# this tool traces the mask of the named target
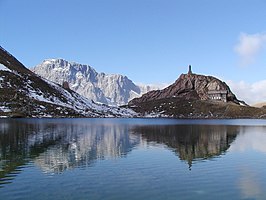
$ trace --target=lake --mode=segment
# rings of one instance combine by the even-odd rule
[[[266,120],[186,120],[164,119],[0,119],[0,200],[7,200],[37,200],[51,200],[55,199],[74,200],[106,199],[121,200],[159,199],[168,200],[182,199],[186,200],[203,199],[266,199]]]

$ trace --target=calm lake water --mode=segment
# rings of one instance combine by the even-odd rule
[[[47,200],[59,199],[68,200],[112,199],[116,200],[147,199],[157,200],[180,199],[231,199],[266,199],[266,120],[185,120],[163,119],[0,119],[0,200],[18,199]]]

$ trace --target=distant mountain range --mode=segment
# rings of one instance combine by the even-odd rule
[[[160,88],[155,86],[149,85],[138,85],[136,84],[126,76],[121,75],[117,74],[112,74],[98,73],[95,69],[90,66],[68,61],[63,59],[47,59],[40,64],[36,66],[32,69],[35,73],[51,81],[61,84],[65,81],[69,83],[70,88],[85,97],[94,101],[109,105],[124,105],[134,98],[139,97],[143,94],[147,92],[156,89]]]
[[[261,108],[265,106],[266,106],[266,102],[262,102],[254,104],[251,106]]]
[[[40,77],[28,69],[13,56],[0,46],[0,63],[7,68],[4,70],[0,70],[0,116],[13,117],[119,117],[123,116],[130,117],[135,114],[132,110],[115,107],[111,107],[104,105],[97,104],[70,89],[66,83],[63,87],[60,85]]]

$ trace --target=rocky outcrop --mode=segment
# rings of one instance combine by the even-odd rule
[[[183,97],[186,99],[209,100],[209,92],[212,91],[218,91],[216,92],[222,91],[226,93],[226,101],[233,102],[237,104],[244,103],[244,102],[238,100],[234,94],[231,91],[228,85],[220,80],[214,77],[189,73],[187,74],[181,74],[179,78],[173,84],[162,90],[157,90],[151,91],[145,94],[141,98],[136,98],[129,102],[129,105],[132,105],[140,103],[168,98],[174,98]]]
[[[139,98],[136,98],[129,102],[128,107],[132,108],[142,116],[145,117],[161,117],[184,118],[251,118],[266,118],[266,108],[256,108],[249,106],[243,101],[237,99],[226,83],[214,77],[195,74],[193,74],[190,69],[188,74],[181,74],[179,78],[170,86],[162,90],[157,90],[146,93]]]

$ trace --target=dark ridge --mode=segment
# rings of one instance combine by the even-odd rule
[[[34,75],[34,73],[28,69],[12,55],[6,50],[1,46],[0,47],[0,63],[4,65],[6,67],[12,71],[16,72],[20,74],[25,74]]]

